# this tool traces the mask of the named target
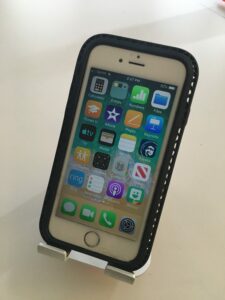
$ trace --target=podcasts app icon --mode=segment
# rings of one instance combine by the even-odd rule
[[[106,194],[110,197],[117,198],[115,199],[120,199],[122,197],[124,189],[124,185],[123,183],[119,181],[112,180],[110,181],[109,182],[107,188]]]

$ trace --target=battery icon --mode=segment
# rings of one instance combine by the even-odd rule
[[[175,87],[173,86],[169,86],[170,91],[171,90],[175,90]]]

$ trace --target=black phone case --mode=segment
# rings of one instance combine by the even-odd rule
[[[106,261],[112,266],[129,271],[133,271],[142,267],[147,261],[150,255],[164,203],[170,180],[181,140],[189,114],[192,100],[197,82],[198,78],[198,66],[194,57],[186,51],[178,48],[137,40],[106,34],[100,34],[91,37],[84,43],[80,51],[77,61],[66,108],[62,127],[53,165],[45,197],[40,220],[40,231],[43,238],[48,244],[68,251],[73,250],[79,251]],[[64,160],[70,136],[77,104],[84,75],[89,55],[92,49],[99,45],[107,45],[136,51],[175,59],[181,61],[186,67],[187,74],[171,131],[154,194],[148,215],[144,232],[139,251],[135,259],[128,262],[124,262],[62,241],[54,238],[49,231],[49,222]]]

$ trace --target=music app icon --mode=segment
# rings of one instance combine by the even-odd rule
[[[118,199],[122,198],[124,189],[124,184],[122,182],[113,180],[110,180],[108,183],[106,194],[110,197],[112,197]]]

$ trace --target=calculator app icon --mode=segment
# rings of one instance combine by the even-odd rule
[[[108,79],[103,77],[95,76],[92,79],[91,86],[90,88],[91,92],[96,93],[94,94],[104,95],[106,93],[108,84]]]

